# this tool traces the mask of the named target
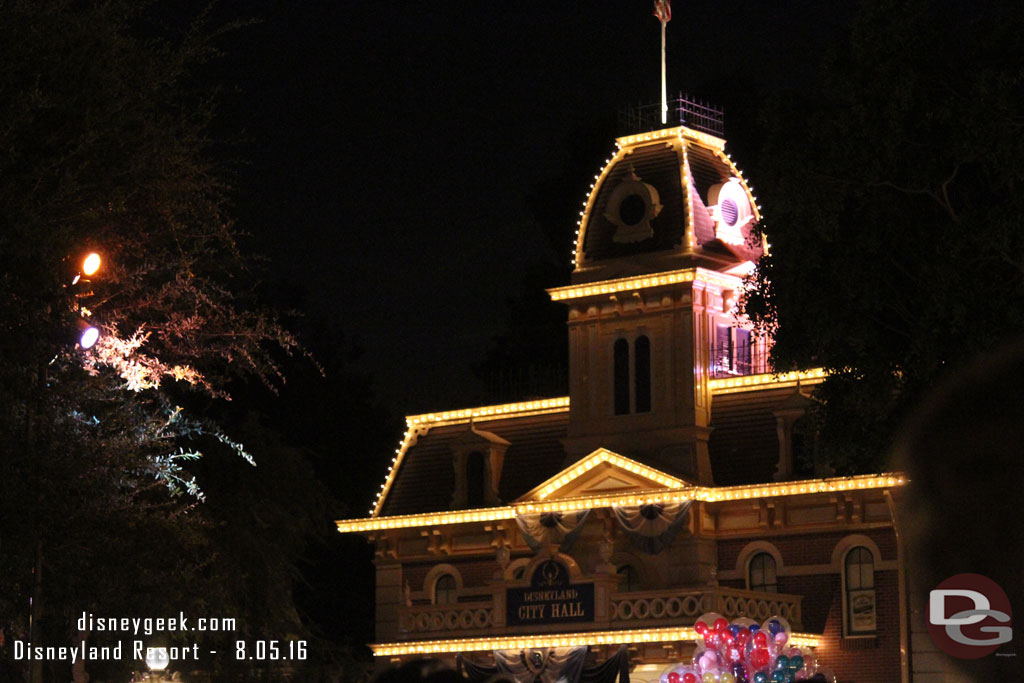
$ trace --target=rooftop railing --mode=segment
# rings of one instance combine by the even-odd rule
[[[723,109],[683,93],[679,93],[667,100],[667,122],[662,123],[662,104],[658,102],[653,104],[641,103],[621,108],[619,114],[620,135],[626,135],[645,132],[662,128],[681,125],[720,137],[724,137],[724,113]]]
[[[711,346],[709,376],[713,379],[720,379],[732,377],[756,375],[773,372],[769,359],[770,350],[766,344],[718,343]]]

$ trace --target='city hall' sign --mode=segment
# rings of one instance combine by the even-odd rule
[[[550,559],[539,564],[532,574],[529,587],[507,589],[506,603],[507,607],[507,625],[522,625],[590,621],[594,621],[594,587],[592,583],[571,584],[569,580],[568,568],[560,562]]]

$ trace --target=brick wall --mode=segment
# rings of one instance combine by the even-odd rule
[[[804,594],[803,607],[804,631],[822,633],[821,644],[816,653],[819,663],[833,670],[839,683],[899,683],[900,673],[898,577],[896,571],[875,571],[877,621],[878,631],[872,638],[844,638],[841,585],[839,574],[790,577],[780,581],[780,590]]]
[[[440,559],[435,563],[426,563],[406,564],[403,568],[403,580],[407,581],[412,591],[428,590],[424,583],[428,573],[438,564],[449,564],[457,568],[462,578],[464,588],[477,588],[486,587],[499,567],[496,561],[492,556],[486,558],[464,559]]]
[[[835,672],[839,683],[899,683],[900,676],[898,573],[892,570],[883,571],[876,568],[875,575],[878,632],[872,638],[844,638],[841,575],[838,571],[803,575],[786,575],[778,577],[779,592],[802,595],[803,632],[822,634],[821,645],[817,652],[818,661]],[[875,530],[796,535],[764,538],[777,548],[781,554],[784,568],[829,565],[836,545],[852,532],[862,534],[877,544],[883,560],[896,560],[895,539],[891,530]],[[734,569],[740,552],[752,539],[719,540],[718,553],[721,569]],[[743,580],[729,580],[720,584],[744,588]]]
[[[817,534],[804,534],[789,536],[773,536],[762,539],[772,544],[780,551],[784,566],[830,564],[835,546],[845,537],[852,534],[864,535],[871,539],[878,547],[883,560],[895,560],[897,556],[895,538],[891,530],[885,529],[853,530],[846,532],[832,532]],[[734,569],[741,550],[754,539],[719,539],[718,544],[719,567],[723,569]]]

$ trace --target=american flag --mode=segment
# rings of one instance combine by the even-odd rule
[[[654,16],[659,19],[662,23],[668,23],[671,19],[671,7],[670,0],[655,0],[654,5]]]

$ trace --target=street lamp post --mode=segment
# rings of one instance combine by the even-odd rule
[[[42,537],[37,534],[35,546],[30,599],[29,604],[29,633],[31,642],[41,642],[41,620],[43,612],[43,584],[44,546]],[[85,321],[88,311],[78,304],[78,299],[92,294],[83,294],[72,289],[72,296],[68,304],[72,311],[80,315],[76,322],[77,344],[81,349],[86,350],[94,346],[100,335],[99,329]],[[102,261],[98,252],[90,252],[83,257],[80,270],[74,274],[71,283],[72,288],[78,287],[79,283],[90,282],[81,276],[91,277],[99,271]],[[31,452],[36,442],[35,424],[38,420],[37,408],[34,401],[26,420],[26,444]],[[40,683],[43,679],[43,669],[42,660],[34,659],[30,667],[29,674],[31,683]],[[45,391],[47,367],[45,363],[40,363],[35,380],[38,384],[39,391]],[[37,456],[33,459],[34,477],[37,482],[40,476],[39,460]],[[41,497],[36,504],[42,506]]]

